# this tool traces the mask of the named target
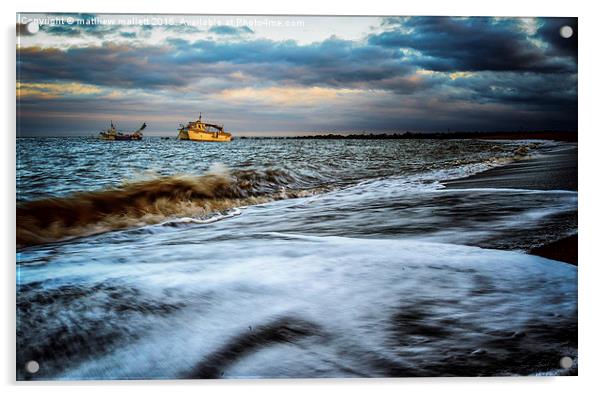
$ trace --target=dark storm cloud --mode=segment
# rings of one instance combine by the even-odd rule
[[[103,24],[94,22],[95,15],[73,14],[57,14],[60,16],[71,16],[84,23],[66,24],[41,25],[40,30],[55,36],[71,37],[88,36],[103,39],[111,35],[118,35],[124,38],[137,38],[138,34],[131,32],[120,32],[122,26],[118,24]],[[194,26],[183,24],[178,24],[161,26],[145,25],[133,25],[128,27],[139,28],[142,36],[147,36],[153,31],[160,30],[177,34],[185,35],[200,32],[201,30]],[[252,33],[254,32],[247,27],[237,29],[231,34],[239,34]],[[90,23],[85,23],[86,21],[90,21]]]
[[[251,70],[255,76],[268,80],[273,80],[306,86],[333,86],[374,84],[389,78],[406,75],[412,71],[413,67],[403,63],[396,53],[387,49],[368,45],[358,45],[351,41],[332,38],[320,42],[306,45],[300,45],[293,41],[276,42],[266,39],[229,43],[201,40],[191,43],[176,43],[176,52],[170,60],[192,63],[227,63],[238,66],[242,71]]]
[[[498,19],[486,17],[460,18],[436,17],[422,17],[418,18],[386,18],[384,25],[389,30],[369,37],[370,44],[392,48],[407,48],[420,52],[411,60],[415,64],[435,71],[525,71],[550,73],[574,71],[575,59],[567,51],[551,50],[538,47],[521,28],[519,19],[513,18]],[[537,36],[553,46],[563,47],[571,47],[576,39],[564,39],[559,36],[557,25],[558,21],[553,18],[543,18],[543,32]],[[558,39],[566,41],[562,45]]]
[[[517,73],[513,72],[505,73],[483,72],[467,78],[460,78],[450,82],[448,86],[462,89],[452,98],[468,100],[481,103],[499,103],[518,104],[524,109],[535,106],[540,108],[555,109],[560,111],[575,110],[577,103],[577,75],[555,74]]]
[[[537,36],[549,44],[551,46],[549,53],[554,55],[571,57],[575,62],[577,61],[578,39],[578,18],[545,18],[544,24],[539,30],[538,28]],[[570,26],[574,34],[569,38],[564,38],[559,34],[560,29],[565,26]]]
[[[94,24],[90,25],[84,24],[79,24],[65,25],[57,24],[55,25],[44,25],[40,26],[40,30],[55,36],[70,37],[90,36],[102,39],[110,35],[117,34],[127,34],[120,31],[121,27],[116,25],[106,25]]]
[[[247,34],[252,34],[255,32],[247,26],[237,27],[230,26],[224,25],[214,26],[209,29],[209,32],[215,33],[221,35],[235,35],[235,36]]]
[[[32,82],[57,81],[79,82],[101,86],[125,88],[142,88],[180,86],[187,84],[186,78],[178,73],[166,71],[162,64],[153,60],[165,55],[166,50],[159,47],[148,47],[141,50],[136,48],[107,44],[100,47],[74,47],[64,51],[52,48],[22,48],[19,52],[19,65],[21,73],[21,80]]]
[[[431,88],[446,81],[432,76],[408,77],[418,68],[439,71],[507,71],[545,73],[567,71],[575,66],[567,52],[572,50],[570,45],[554,41],[563,20],[545,19],[536,36],[549,43],[549,55],[529,42],[515,19],[494,20],[490,18],[458,19],[429,17],[404,19],[388,18],[386,25],[394,29],[369,38],[367,44],[333,38],[307,45],[300,45],[293,41],[275,41],[264,39],[237,41],[226,41],[169,39],[164,47],[118,46],[106,44],[100,47],[75,47],[64,52],[22,49],[21,68],[24,76],[36,80],[60,80],[83,81],[97,85],[145,88],[160,87],[182,87],[204,78],[215,78],[235,72],[242,72],[256,83],[285,83],[294,85],[383,89],[403,94]],[[100,37],[116,28],[109,26],[93,32]],[[401,53],[399,48],[409,48],[419,52]],[[226,28],[230,26],[219,26],[211,29]]]
[[[378,130],[403,132],[405,131],[500,131],[537,130],[567,130],[576,131],[577,114],[573,111],[549,111],[539,108],[525,109],[520,106],[503,105],[493,106],[485,106],[481,104],[461,101],[450,101],[432,100],[432,98],[425,97],[409,102],[401,102],[397,105],[406,111],[392,111],[380,112],[380,108],[386,108],[386,104],[380,102],[378,106],[364,108],[358,116],[351,111],[338,123],[331,125],[336,130],[348,130],[350,124],[354,125],[355,130],[364,131]],[[364,116],[370,113],[370,117]]]
[[[208,30],[219,36],[215,39],[185,40],[186,34],[201,31],[191,25],[155,27],[178,34],[156,45],[144,45],[141,41],[111,43],[112,34],[137,39],[154,28],[141,26],[137,37],[114,26],[95,28],[74,28],[77,32],[105,39],[101,46],[76,46],[65,49],[26,47],[19,48],[20,81],[28,83],[52,83],[75,82],[111,89],[138,89],[150,94],[145,98],[133,99],[133,94],[118,100],[100,100],[94,97],[48,99],[33,96],[22,99],[23,125],[39,129],[39,112],[60,113],[62,109],[76,113],[146,113],[161,100],[173,101],[160,107],[173,113],[196,111],[201,101],[193,99],[189,105],[177,100],[182,97],[209,97],[226,89],[279,87],[308,88],[316,87],[358,89],[364,93],[347,108],[337,107],[338,99],[320,108],[287,110],[271,104],[254,102],[204,103],[227,120],[228,113],[247,114],[239,123],[244,127],[252,116],[260,124],[282,127],[287,121],[313,128],[322,127],[306,119],[318,119],[338,130],[360,127],[370,130],[447,130],[577,129],[577,47],[576,42],[577,22],[575,18],[539,18],[535,29],[527,33],[518,19],[413,17],[409,18],[388,18],[383,25],[384,32],[370,35],[364,40],[349,41],[334,37],[310,44],[256,38],[253,34],[214,28]],[[575,35],[569,40],[560,37],[559,28],[565,25],[572,26]],[[75,34],[64,29],[50,29],[48,34],[69,36]],[[228,122],[237,127],[237,116]],[[150,96],[159,101],[145,104]],[[372,114],[367,122],[365,113]]]
[[[82,31],[77,26],[65,25],[44,25],[40,27],[40,30],[48,33],[48,34],[60,36],[71,37],[82,36]]]
[[[52,49],[24,48],[20,49],[20,66],[22,79],[32,81],[76,81],[105,86],[140,88],[163,87],[183,87],[204,78],[216,78],[239,71],[260,83],[288,83],[303,86],[366,86],[373,83],[375,88],[389,88],[393,90],[415,89],[420,83],[402,80],[414,69],[403,63],[394,51],[374,46],[355,45],[353,42],[333,38],[309,45],[300,45],[293,41],[277,42],[268,39],[236,42],[217,42],[209,40],[200,40],[192,43],[181,39],[170,39],[167,46],[140,47],[106,44],[99,47],[75,47],[64,50]]]
[[[148,25],[143,25],[143,27],[147,30],[152,30],[153,28],[158,29],[156,28],[161,28],[167,31],[173,32],[181,34],[188,34],[200,32],[201,30],[197,27],[185,24],[176,24],[172,25],[168,25],[159,27],[155,26],[155,27]]]

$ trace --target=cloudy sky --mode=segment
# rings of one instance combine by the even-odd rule
[[[113,120],[122,129],[135,128],[145,121],[149,126],[147,134],[175,135],[178,125],[194,119],[202,111],[205,119],[222,123],[236,135],[284,135],[318,132],[383,132],[428,131],[577,130],[577,18],[507,18],[220,16],[46,14],[20,14],[17,26],[17,118],[20,135],[95,135]],[[566,24],[574,29],[572,38],[563,38],[558,31]]]

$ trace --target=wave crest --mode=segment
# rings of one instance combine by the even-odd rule
[[[60,241],[120,229],[159,223],[173,217],[201,217],[233,208],[263,203],[280,199],[298,197],[312,194],[318,190],[294,188],[295,178],[285,171],[271,169],[262,171],[246,170],[231,172],[224,166],[217,166],[200,176],[185,175],[163,176],[145,180],[129,181],[114,189],[74,193],[66,197],[49,198],[21,203],[17,207],[17,245],[20,247],[37,244]]]

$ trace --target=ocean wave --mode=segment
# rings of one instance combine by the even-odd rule
[[[298,234],[270,232],[254,234],[254,238],[216,241],[212,246],[182,242],[165,253],[163,245],[150,246],[144,251],[153,258],[148,261],[135,257],[141,246],[105,244],[101,252],[92,246],[57,259],[51,266],[33,265],[20,266],[17,343],[19,367],[29,360],[38,360],[43,367],[36,379],[246,378],[434,376],[474,376],[527,375],[555,369],[562,356],[577,357],[577,267],[520,253],[446,244],[401,240],[319,237]]]
[[[264,203],[277,200],[310,195],[318,192],[324,188],[295,188],[295,178],[288,172],[269,169],[264,171],[248,170],[231,171],[222,166],[216,166],[202,176],[183,175],[167,176],[126,182],[118,188],[76,193],[66,197],[49,198],[21,203],[17,207],[17,246],[24,246],[65,240],[114,230],[167,222],[174,223],[174,219],[199,223],[210,223],[218,218],[217,214],[239,207]]]
[[[271,168],[263,169],[240,169],[232,170],[220,164],[215,165],[203,175],[198,176],[186,174],[166,176],[147,176],[143,179],[136,179],[123,182],[119,187],[92,191],[77,192],[64,197],[54,197],[22,202],[17,205],[17,247],[63,241],[112,231],[159,224],[174,225],[180,223],[205,224],[232,216],[224,212],[237,208],[291,198],[305,197],[328,191],[357,187],[361,190],[363,185],[390,179],[395,179],[400,181],[386,184],[380,192],[384,196],[392,192],[391,185],[397,190],[441,188],[441,181],[465,177],[522,158],[505,155],[450,160],[439,168],[426,167],[415,173],[390,175],[383,177],[342,181],[338,173],[329,174],[325,171],[319,174]]]

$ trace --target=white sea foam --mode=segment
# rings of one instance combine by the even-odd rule
[[[59,377],[65,379],[134,378],[182,377],[227,346],[257,328],[279,319],[296,319],[316,327],[311,334],[287,343],[268,343],[236,356],[222,368],[225,377],[384,376],[388,374],[382,363],[395,365],[409,374],[429,374],[424,365],[439,365],[449,353],[467,357],[477,349],[486,349],[492,357],[503,351],[489,343],[499,333],[525,332],[537,322],[546,323],[553,315],[554,325],[570,322],[576,312],[576,267],[525,254],[443,244],[396,240],[374,240],[267,233],[256,235],[257,239],[216,242],[210,249],[201,244],[182,243],[164,254],[158,247],[145,252],[158,257],[155,263],[118,264],[110,250],[85,252],[76,258],[86,264],[57,264],[50,270],[40,266],[20,267],[21,284],[45,280],[55,286],[72,283],[93,287],[107,282],[137,289],[140,302],[151,300],[180,303],[184,306],[166,317],[149,315],[144,319],[123,319],[119,312],[96,304],[98,295],[87,301],[97,306],[93,313],[137,332],[136,338],[117,343],[107,354],[95,354],[92,360],[69,366]],[[136,255],[137,245],[118,248],[120,255]],[[527,342],[525,353],[538,351],[543,344]],[[405,312],[415,314],[416,321],[398,321]],[[85,328],[85,319],[78,324]],[[69,316],[68,304],[64,313]]]
[[[576,192],[505,189],[445,190],[440,182],[463,177],[506,163],[504,158],[369,180],[327,193],[246,207],[234,209],[204,217],[183,217],[133,230],[117,231],[71,242],[32,248],[18,253],[18,303],[27,313],[18,326],[31,324],[18,354],[51,354],[55,359],[43,360],[42,378],[83,379],[210,377],[293,377],[484,375],[556,373],[555,356],[576,356],[576,346],[565,335],[576,332],[577,270],[574,266],[521,253],[462,246],[467,243],[487,245],[490,239],[509,239],[518,231],[534,232],[556,215],[577,212]]]

